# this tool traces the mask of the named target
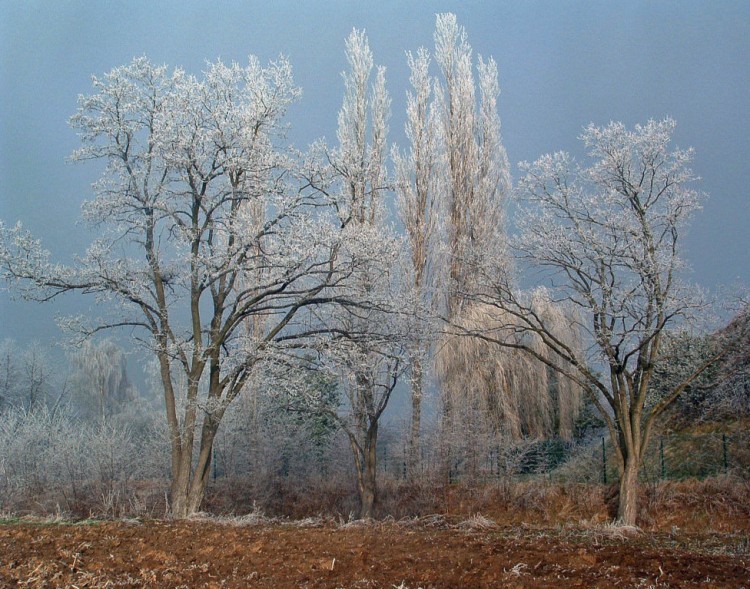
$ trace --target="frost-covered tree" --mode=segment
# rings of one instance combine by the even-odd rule
[[[684,391],[666,411],[664,420],[668,427],[682,427],[699,422],[718,422],[737,419],[750,414],[750,309],[745,305],[726,326],[710,334],[696,333],[687,330],[668,334],[662,345],[662,351],[652,379],[653,397],[657,400],[668,394],[700,364],[715,355],[722,345],[727,348],[727,353],[686,387]]]
[[[20,359],[20,367],[21,377],[16,392],[16,404],[28,410],[33,410],[46,405],[52,395],[53,381],[53,368],[47,354],[39,343],[32,343],[22,353]]]
[[[69,322],[84,335],[115,327],[127,327],[156,357],[171,442],[171,509],[174,517],[185,517],[199,509],[209,477],[213,442],[225,411],[282,335],[293,337],[295,317],[336,280],[335,258],[337,229],[319,206],[325,204],[318,193],[300,188],[295,181],[295,161],[278,145],[284,130],[281,120],[289,104],[299,96],[288,62],[282,58],[264,67],[252,56],[246,65],[209,63],[200,78],[139,58],[93,81],[94,93],[80,97],[78,110],[71,120],[83,143],[73,160],[103,160],[107,168],[95,187],[96,197],[84,205],[84,218],[96,226],[101,236],[73,267],[51,263],[49,253],[19,225],[0,228],[0,264],[4,277],[15,283],[15,292],[34,300],[48,300],[71,290],[93,295],[107,313],[101,320]],[[257,317],[263,318],[263,329],[247,329],[248,322]]]
[[[476,304],[466,293],[475,292],[480,288],[482,272],[491,264],[494,273],[512,282],[514,273],[507,245],[504,211],[511,184],[508,159],[501,137],[497,100],[500,93],[497,65],[493,59],[475,58],[465,30],[458,24],[455,14],[437,15],[435,35],[435,59],[439,70],[435,104],[439,133],[439,168],[442,172],[442,189],[438,192],[441,215],[445,219],[439,247],[433,248],[433,256],[442,275],[441,291],[445,301],[442,315],[448,322],[477,329],[484,323],[489,328],[503,322],[506,317],[495,317],[486,306]],[[501,436],[502,441],[515,441],[524,436],[569,435],[578,409],[578,387],[567,381],[550,378],[544,365],[522,355],[501,352],[489,353],[486,345],[479,341],[448,334],[436,345],[436,364],[443,408],[443,427],[446,439],[462,436],[473,419],[469,415],[471,411],[485,413],[480,421],[488,426],[489,431],[471,430],[476,438]],[[571,345],[576,345],[578,334],[569,328],[571,321],[551,300],[540,305],[565,333]]]
[[[72,356],[71,361],[77,372],[74,376],[78,400],[88,407],[90,413],[102,422],[109,416],[135,399],[136,393],[128,379],[125,353],[111,340],[105,339],[98,342],[87,340]]]
[[[50,351],[37,342],[33,342],[24,347],[11,339],[6,339],[0,345],[0,411],[13,408],[28,411],[44,408],[55,410],[62,404],[68,401],[68,395],[70,391],[67,371],[61,369],[53,359]]]
[[[581,385],[607,425],[621,470],[618,519],[629,525],[636,524],[638,472],[656,419],[703,370],[716,360],[716,354],[694,366],[664,394],[654,401],[651,380],[659,361],[666,333],[702,307],[692,291],[679,282],[681,238],[688,218],[699,208],[700,194],[690,186],[695,177],[689,167],[693,151],[669,148],[675,122],[669,118],[628,129],[620,122],[601,127],[589,124],[581,136],[591,161],[588,166],[579,165],[566,153],[547,154],[533,163],[523,163],[518,195],[528,204],[518,215],[520,234],[515,243],[519,256],[535,270],[547,271],[554,287],[550,290],[552,301],[564,301],[578,309],[580,328],[584,330],[586,355],[559,336],[529,297],[519,293],[511,283],[490,270],[484,274],[481,287],[470,298],[498,309],[509,318],[497,327],[504,337],[497,337],[490,331],[474,332],[476,336],[501,346],[522,350]],[[549,354],[542,354],[529,343],[528,336],[540,339]],[[508,340],[503,331],[509,329],[518,335]]]
[[[0,410],[4,410],[13,404],[20,381],[20,370],[18,365],[17,346],[13,340],[7,339],[0,343]]]
[[[408,303],[408,294],[401,287],[400,240],[394,237],[386,238],[374,228],[358,228],[339,253],[341,262],[357,265],[362,273],[348,288],[347,302],[324,313],[317,313],[316,323],[327,336],[319,341],[314,360],[310,360],[310,367],[336,384],[341,404],[333,408],[321,387],[311,387],[305,378],[293,391],[296,407],[334,420],[347,436],[353,457],[360,501],[360,518],[372,517],[377,503],[377,450],[381,420],[406,366],[412,346],[410,328],[414,323],[401,306]]]
[[[440,193],[446,221],[447,243],[445,248],[447,289],[446,304],[448,317],[455,317],[463,307],[462,293],[475,281],[477,259],[494,252],[495,256],[503,256],[505,250],[504,201],[510,188],[509,162],[501,138],[497,101],[499,90],[497,64],[491,57],[485,61],[480,55],[476,61],[476,77],[472,49],[468,42],[465,29],[459,25],[454,14],[437,14],[435,35],[435,58],[441,74],[436,89],[436,105],[442,143],[441,167],[445,175],[445,189]]]
[[[360,499],[360,517],[372,517],[377,496],[377,442],[379,422],[405,365],[404,317],[408,316],[407,298],[400,296],[399,253],[401,242],[388,227],[384,199],[388,184],[386,167],[388,122],[391,102],[385,84],[385,69],[379,66],[371,83],[374,61],[366,36],[355,29],[346,40],[346,53],[349,69],[344,74],[345,95],[338,117],[338,147],[332,150],[321,147],[328,165],[321,176],[310,180],[335,203],[343,233],[338,263],[352,269],[352,275],[339,286],[346,289],[346,301],[330,312],[316,315],[315,322],[331,336],[319,346],[319,368],[337,378],[345,400],[345,407],[334,415],[348,437],[354,458]],[[310,410],[316,410],[314,399],[310,399]]]
[[[402,154],[395,146],[391,153],[395,168],[395,185],[398,213],[404,227],[410,254],[410,276],[416,303],[427,308],[431,302],[433,257],[437,239],[438,217],[437,202],[439,198],[440,176],[438,169],[438,128],[432,101],[432,89],[433,81],[429,73],[430,59],[428,51],[422,48],[415,55],[407,52],[407,60],[411,73],[410,78],[411,90],[407,94],[407,102],[405,132],[409,145],[408,153]],[[407,471],[410,478],[414,479],[419,462],[422,401],[424,392],[429,335],[423,328],[415,334],[415,345],[410,357],[411,411],[407,455]]]
[[[388,122],[391,102],[385,83],[385,67],[376,67],[374,82],[370,83],[374,62],[368,41],[363,32],[354,30],[346,41],[346,55],[350,70],[344,74],[345,96],[338,118],[338,147],[332,160],[335,171],[333,180],[341,211],[346,213],[341,222],[350,236],[343,257],[360,271],[349,286],[351,296],[360,303],[328,317],[323,321],[337,334],[325,348],[324,362],[331,362],[331,370],[339,375],[341,387],[348,402],[347,410],[339,419],[349,439],[354,458],[361,505],[360,517],[372,517],[377,497],[377,442],[379,422],[403,368],[402,346],[397,333],[385,327],[392,324],[394,267],[398,252],[397,241],[388,235],[385,223],[384,192],[388,188],[386,167]]]
[[[371,225],[382,221],[383,207],[383,194],[387,187],[387,178],[385,164],[387,149],[388,120],[390,116],[390,98],[386,88],[385,69],[382,65],[376,68],[375,79],[370,88],[370,80],[374,64],[373,57],[365,32],[354,29],[346,41],[346,55],[350,70],[343,74],[345,89],[344,101],[338,115],[337,137],[339,145],[330,159],[334,174],[344,185],[336,198],[343,226],[351,222],[360,226]]]

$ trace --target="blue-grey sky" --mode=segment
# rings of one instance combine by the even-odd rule
[[[502,93],[499,103],[504,142],[511,161],[532,160],[546,152],[564,149],[580,154],[579,134],[584,124],[620,120],[629,125],[669,115],[677,120],[676,145],[696,148],[694,171],[703,178],[700,188],[709,194],[704,210],[694,219],[684,253],[693,270],[688,278],[709,288],[740,282],[750,284],[749,203],[745,175],[750,167],[750,1],[653,0],[631,1],[498,0],[492,1],[281,1],[164,1],[94,2],[55,0],[0,0],[0,218],[9,224],[21,219],[62,262],[84,249],[93,236],[75,223],[82,200],[91,196],[90,186],[101,170],[96,164],[70,165],[65,159],[77,146],[77,136],[66,124],[76,107],[76,96],[91,91],[90,79],[145,53],[152,60],[198,73],[206,60],[243,61],[251,53],[265,61],[281,54],[289,56],[304,97],[289,113],[290,139],[301,148],[321,136],[335,139],[336,114],[342,100],[343,41],[353,27],[365,28],[377,62],[387,66],[389,89],[393,98],[392,141],[402,141],[404,95],[408,74],[403,52],[431,45],[435,13],[453,11],[465,27],[475,51],[498,61]],[[60,336],[53,324],[54,313],[85,311],[91,302],[57,303],[43,307],[12,302],[0,292],[0,338],[46,341]]]

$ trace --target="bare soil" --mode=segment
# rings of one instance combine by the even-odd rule
[[[468,518],[436,516],[399,521],[338,523],[331,520],[311,519],[293,523],[244,520],[143,521],[84,522],[73,526],[21,520],[0,525],[0,587],[211,587],[389,588],[584,587],[750,587],[750,549],[747,530],[728,533],[648,532],[597,524],[553,527],[503,526],[479,516]]]

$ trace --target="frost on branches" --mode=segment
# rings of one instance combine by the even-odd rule
[[[290,64],[283,58],[264,67],[252,56],[247,65],[211,63],[200,78],[153,64],[143,57],[93,80],[94,94],[79,97],[79,109],[70,121],[84,144],[72,157],[76,160],[102,159],[108,167],[95,186],[96,197],[84,205],[84,219],[97,226],[101,236],[73,267],[51,264],[48,253],[22,227],[2,228],[0,259],[4,275],[17,283],[26,299],[47,300],[69,290],[93,294],[114,313],[97,321],[82,320],[73,325],[85,336],[109,327],[127,327],[157,356],[171,438],[172,471],[171,508],[174,515],[182,518],[199,509],[209,474],[213,440],[227,406],[239,394],[266,353],[281,336],[300,332],[295,326],[296,315],[340,279],[334,261],[339,237],[334,217],[317,208],[323,203],[317,192],[298,188],[295,160],[277,145],[283,134],[282,116],[300,92],[293,83]]]
[[[527,204],[519,214],[520,235],[514,244],[521,258],[533,267],[547,272],[553,287],[550,297],[577,308],[590,353],[586,355],[567,344],[535,309],[530,300],[518,294],[512,286],[488,273],[484,276],[485,290],[474,298],[506,312],[520,337],[505,344],[522,349],[551,366],[550,358],[546,358],[523,339],[528,332],[541,339],[558,370],[581,385],[598,408],[609,429],[622,471],[618,516],[625,524],[634,525],[637,512],[637,474],[655,420],[691,381],[716,359],[715,355],[698,365],[656,403],[650,403],[652,374],[659,361],[665,334],[701,309],[701,300],[678,280],[680,239],[690,215],[699,208],[700,194],[690,187],[695,178],[689,167],[693,152],[689,150],[671,150],[669,145],[675,124],[670,118],[627,129],[622,123],[587,127],[581,136],[592,162],[587,168],[578,164],[566,153],[549,154],[530,164],[521,164],[524,174],[519,183],[518,194]]]
[[[524,354],[504,351],[469,335],[474,332],[501,326],[509,318],[475,299],[474,294],[481,291],[482,276],[486,271],[496,279],[511,280],[514,271],[507,245],[504,209],[511,185],[508,159],[502,142],[497,100],[500,93],[497,66],[493,59],[474,58],[466,33],[453,14],[439,14],[436,19],[435,56],[439,76],[435,83],[434,117],[438,131],[434,149],[440,183],[435,191],[444,225],[439,232],[440,246],[433,249],[434,265],[440,281],[442,313],[447,323],[460,328],[442,337],[436,346],[435,367],[441,389],[443,437],[448,454],[458,449],[463,455],[446,456],[447,469],[454,462],[466,462],[471,473],[476,473],[478,449],[529,436],[540,437],[557,434],[568,437],[579,406],[580,388],[567,380],[552,378],[547,367]],[[562,331],[574,347],[579,339],[577,332],[554,302],[546,301],[539,310],[558,321],[555,329]]]
[[[323,172],[308,180],[335,204],[344,237],[338,254],[340,265],[353,269],[351,275],[337,287],[337,291],[346,294],[335,305],[315,314],[314,320],[321,331],[330,333],[331,337],[320,341],[313,367],[338,383],[344,404],[336,410],[313,399],[297,405],[308,411],[327,413],[338,422],[348,438],[353,455],[360,500],[360,517],[373,517],[377,496],[377,447],[379,423],[399,379],[407,364],[411,322],[410,291],[403,282],[402,242],[388,226],[385,194],[389,187],[386,167],[388,122],[391,102],[385,86],[385,68],[375,68],[366,35],[355,29],[346,40],[346,53],[349,69],[343,75],[345,90],[344,100],[338,116],[337,148],[317,145],[320,159],[326,164],[318,167]]]
[[[407,103],[405,133],[409,143],[409,151],[403,155],[395,145],[391,151],[395,169],[395,190],[398,215],[404,227],[411,263],[408,273],[414,294],[415,310],[418,314],[421,307],[430,307],[436,299],[431,296],[435,285],[433,256],[438,230],[438,202],[440,186],[438,139],[436,111],[432,103],[433,79],[429,76],[430,56],[426,49],[420,48],[415,56],[408,51],[407,60],[411,73],[410,77],[411,91],[407,91]],[[412,408],[407,453],[407,475],[412,481],[416,479],[421,453],[421,417],[430,337],[427,329],[414,329],[415,340],[409,363]]]
[[[446,13],[437,15],[435,35],[435,57],[442,79],[436,85],[436,101],[442,141],[442,166],[445,176],[445,190],[441,192],[447,232],[447,292],[446,303],[448,317],[454,317],[462,310],[464,302],[461,293],[475,282],[477,261],[491,251],[503,255],[505,236],[503,212],[504,200],[510,188],[510,175],[507,155],[501,140],[497,100],[499,89],[497,65],[493,59],[484,60],[479,56],[476,62],[477,77],[475,82],[472,51],[464,28],[458,25],[455,14]],[[477,102],[477,85],[480,97]]]

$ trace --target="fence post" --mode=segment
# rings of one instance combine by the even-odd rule
[[[664,438],[662,435],[660,438],[660,457],[661,475],[661,479],[665,479],[666,477],[665,461],[664,450]]]
[[[602,447],[602,478],[603,484],[607,485],[607,466],[606,459],[605,440],[604,436],[601,437]]]

